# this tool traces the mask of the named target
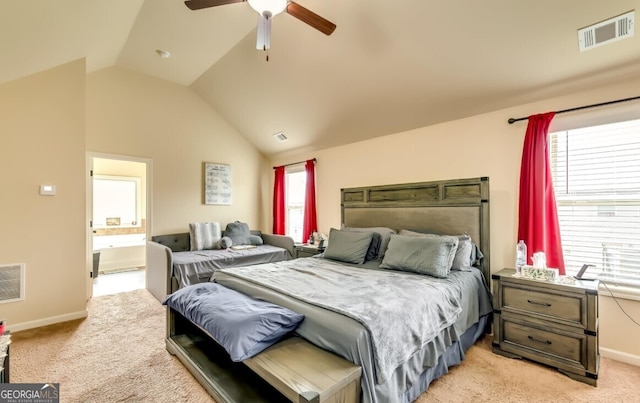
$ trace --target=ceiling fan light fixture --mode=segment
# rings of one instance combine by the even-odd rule
[[[265,12],[270,13],[269,18],[283,12],[287,5],[287,0],[248,0],[249,5],[259,14],[264,16]]]

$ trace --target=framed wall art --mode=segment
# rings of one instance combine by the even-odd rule
[[[203,184],[204,204],[211,205],[232,205],[232,174],[230,165],[205,162],[203,168],[204,173],[203,175],[204,179]]]

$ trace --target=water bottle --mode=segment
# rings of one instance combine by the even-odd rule
[[[526,265],[527,257],[527,247],[523,240],[520,240],[517,245],[516,248],[516,262],[515,264],[516,274],[521,274],[522,270],[522,266]]]

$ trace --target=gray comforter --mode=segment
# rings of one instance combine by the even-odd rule
[[[451,280],[395,271],[348,267],[326,259],[299,259],[292,261],[241,268],[222,269],[223,273],[257,283],[290,296],[353,318],[362,324],[369,330],[372,343],[377,382],[384,383],[398,366],[405,362],[444,330],[455,323],[461,311],[460,305],[462,290],[460,284]]]

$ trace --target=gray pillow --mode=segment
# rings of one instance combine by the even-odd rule
[[[379,268],[399,270],[425,274],[435,277],[442,278],[446,278],[450,271],[458,244],[458,238],[449,236],[431,237],[412,237],[397,235],[392,235],[389,244],[388,249]]]
[[[206,222],[202,223],[189,223],[190,239],[190,247],[191,251],[195,251],[209,249],[220,249],[217,246],[221,238],[220,224],[217,222]]]
[[[372,232],[372,239],[366,254],[365,261],[375,260],[379,259],[379,255],[381,248],[382,237],[381,237],[380,233],[376,232]],[[345,231],[364,232],[370,232],[365,229],[361,228],[350,228],[348,229],[344,229]]]
[[[380,238],[380,245],[377,252],[377,257],[373,259],[366,259],[369,260],[382,259],[387,249],[390,238],[391,235],[396,234],[396,231],[390,228],[386,227],[344,227],[343,225],[343,230],[349,231],[372,232],[375,234],[379,234]]]
[[[230,248],[233,244],[231,238],[224,236],[217,242],[214,248],[215,249],[225,249]]]
[[[224,235],[232,240],[233,245],[251,245],[251,235],[250,230],[248,224],[242,222],[236,221],[237,222],[227,224]]]
[[[364,261],[372,239],[373,233],[369,232],[343,231],[332,228],[329,235],[329,243],[324,253],[324,257],[329,259],[341,261],[349,263],[362,264]]]
[[[249,235],[249,244],[252,245],[261,245],[263,244],[263,240],[261,236],[255,235]]]
[[[458,239],[458,245],[452,265],[452,270],[462,270],[471,267],[475,262],[475,248],[476,248],[468,234],[461,235],[455,235]],[[416,237],[434,237],[445,236],[447,235],[428,234],[411,231],[402,229],[398,235]]]

